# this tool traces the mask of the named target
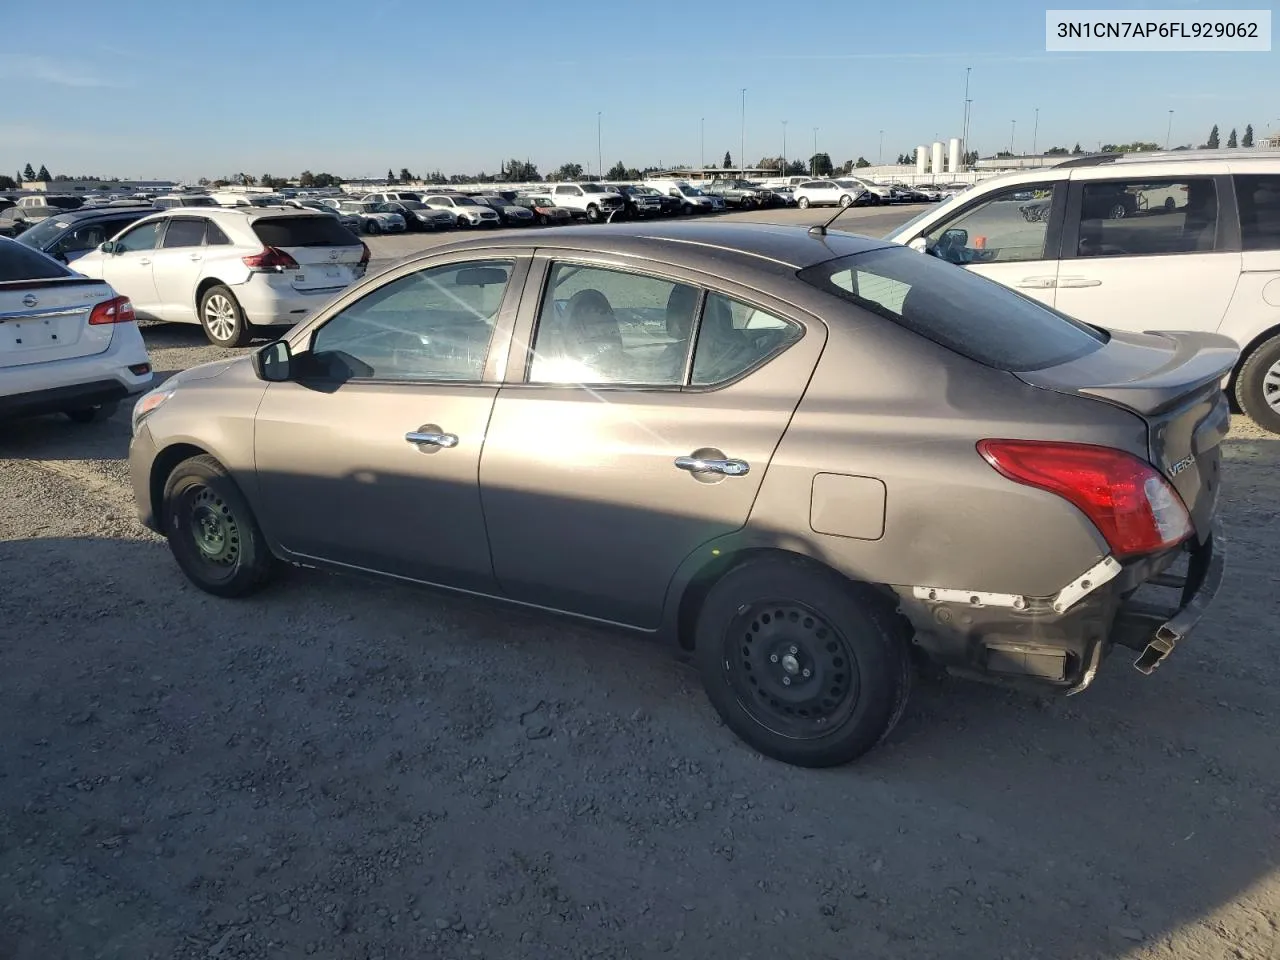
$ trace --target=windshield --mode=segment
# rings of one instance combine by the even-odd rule
[[[452,198],[453,203],[456,205],[481,205],[470,197],[460,196]]]
[[[401,200],[397,202],[405,209],[411,210],[425,209],[425,204],[419,201],[413,200]]]
[[[17,238],[18,242],[36,249],[43,249],[59,235],[71,225],[70,221],[56,217],[48,217],[22,233]]]
[[[678,188],[683,195],[692,197],[703,196],[701,190],[690,186],[679,186]]]
[[[190,197],[181,199],[181,204],[185,206],[213,207],[218,205],[216,201],[210,197]]]
[[[0,283],[30,280],[55,279],[71,276],[71,272],[54,260],[42,253],[35,251],[13,242],[0,241]]]
[[[825,262],[799,272],[799,278],[815,287],[891,321],[961,355],[990,367],[1013,372],[1041,369],[1068,362],[1100,348],[1106,335],[986,278],[927,255],[899,246],[890,246]]]
[[[608,192],[601,186],[597,184],[581,184],[582,188],[585,193],[601,193]]]
[[[855,187],[861,187],[862,185],[857,181],[845,179],[835,181],[839,186],[848,188]]]
[[[902,225],[891,228],[887,233],[883,235],[886,239],[893,235],[899,235],[923,221],[934,216],[942,209],[948,209],[950,205],[939,206],[935,205],[926,209]]]

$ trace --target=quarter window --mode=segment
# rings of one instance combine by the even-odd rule
[[[928,250],[941,259],[960,264],[1045,260],[1048,255],[1045,248],[1055,192],[1052,183],[1023,185],[998,191],[952,220],[945,222],[926,235]]]
[[[135,252],[151,250],[155,248],[160,221],[157,220],[142,224],[123,235],[116,243],[118,252]]]
[[[1235,176],[1234,181],[1239,210],[1243,249],[1247,251],[1262,250],[1280,250],[1280,176]]]
[[[224,232],[212,221],[208,221],[206,233],[206,245],[229,245],[231,242]]]
[[[509,282],[513,264],[510,260],[487,260],[436,267],[402,277],[375,290],[330,319],[314,335],[311,353],[314,373],[325,378],[403,381],[481,381],[496,318]]]
[[[1213,251],[1215,244],[1218,217],[1215,185],[1211,177],[1184,180],[1087,182],[1083,185],[1077,257],[1135,256]]]
[[[692,286],[640,274],[562,263],[553,266],[542,304],[528,377],[531,383],[605,384],[622,383],[656,386],[679,386],[683,380],[699,292]]]
[[[734,379],[800,338],[803,332],[799,325],[719,294],[711,293],[706,298],[696,341],[691,383],[697,386],[708,386]]]

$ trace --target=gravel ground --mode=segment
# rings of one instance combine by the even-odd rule
[[[251,601],[216,601],[186,584],[161,541],[136,524],[126,475],[127,411],[87,428],[53,418],[0,427],[0,897],[0,959],[277,958],[723,958],[1273,960],[1280,955],[1280,773],[1277,754],[1280,660],[1274,657],[1277,440],[1237,422],[1228,443],[1223,509],[1230,550],[1227,584],[1195,638],[1149,679],[1115,656],[1089,692],[1068,700],[955,681],[922,682],[892,738],[855,767],[808,772],[760,759],[720,725],[691,673],[654,644],[590,627],[399,586],[300,571]],[[169,372],[217,355],[193,328],[147,327],[156,369]]]

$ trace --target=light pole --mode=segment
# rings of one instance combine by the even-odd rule
[[[597,115],[597,176],[603,179],[602,154],[602,136],[601,134],[602,112],[598,110]]]
[[[1173,109],[1168,109],[1168,120],[1165,144],[1165,150],[1168,151],[1170,146],[1171,128],[1174,111]]]
[[[1011,121],[1011,138],[1009,152],[1011,156],[1014,154],[1014,146],[1016,134],[1016,119]]]
[[[813,129],[813,158],[811,162],[811,176],[817,177],[816,169],[817,157],[817,135],[819,128],[815,126]]]
[[[779,176],[785,176],[787,168],[787,143],[786,136],[787,120],[782,120],[782,145],[781,168],[779,171]]]
[[[741,115],[740,138],[740,146],[739,167],[744,177],[745,175],[745,98],[747,89],[742,87],[741,92],[742,98]]]
[[[968,144],[968,132],[970,120],[970,107],[971,101],[969,97],[969,85],[970,75],[972,68],[966,67],[964,110],[964,115],[961,140],[963,153],[967,153],[969,149]]]
[[[705,169],[705,118],[700,118],[700,169]]]
[[[1038,125],[1038,106],[1035,109],[1035,120],[1033,130],[1032,157],[1037,155],[1036,147],[1037,145]]]
[[[881,128],[879,132],[879,144],[877,160],[877,166],[882,165],[883,157],[883,140],[884,132]]]

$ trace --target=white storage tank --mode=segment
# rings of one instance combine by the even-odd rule
[[[961,146],[960,139],[954,137],[949,140],[948,147],[949,154],[948,163],[949,170],[953,173],[959,172],[961,168]]]
[[[929,151],[927,147],[923,145],[918,145],[916,149],[916,173],[919,175],[925,175],[928,171],[929,155]]]
[[[932,174],[939,175],[944,172],[944,144],[940,141],[935,141],[932,145]]]

